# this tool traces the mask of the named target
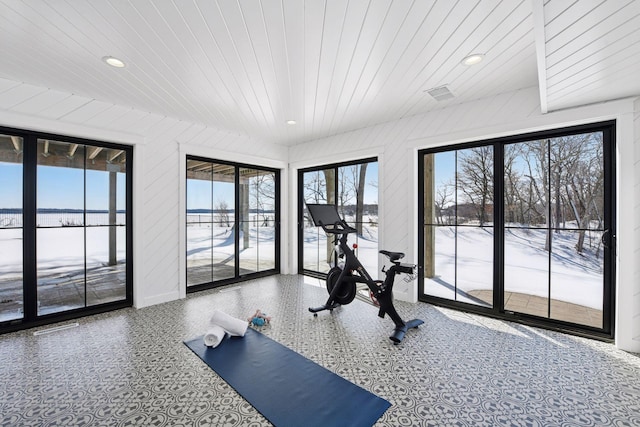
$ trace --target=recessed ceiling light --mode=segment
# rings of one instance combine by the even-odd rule
[[[127,65],[121,60],[117,58],[110,56],[104,56],[102,59],[104,62],[113,67],[119,68],[123,68]]]
[[[288,120],[287,119],[286,124],[290,125],[294,125],[298,123],[294,120]]]
[[[485,55],[483,54],[475,53],[477,54],[472,54],[465,57],[461,62],[461,64],[468,66],[475,65],[481,62],[483,59]]]

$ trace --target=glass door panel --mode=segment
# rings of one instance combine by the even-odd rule
[[[236,274],[236,238],[237,226],[235,192],[235,167],[223,164],[212,163],[212,192],[213,216],[211,225],[212,235],[211,257],[212,267],[212,281],[216,281],[234,278]]]
[[[87,226],[85,230],[86,290],[86,305],[90,306],[126,299],[126,168],[127,156],[124,150],[108,149],[100,147],[86,146],[85,193],[86,220]]]
[[[423,220],[424,226],[423,245],[424,267],[423,290],[424,294],[465,303],[489,307],[493,306],[493,250],[494,244],[493,211],[493,146],[474,148],[438,153],[425,154],[423,160]]]
[[[239,227],[241,231],[240,240],[240,273],[265,271],[275,268],[275,254],[276,248],[275,244],[276,230],[275,206],[276,202],[275,191],[275,173],[258,169],[240,168],[239,172],[240,180],[240,208]]]
[[[0,323],[23,318],[24,313],[23,272],[23,201],[22,197],[23,185],[23,166],[22,162],[23,140],[19,137],[0,134],[0,257],[1,261],[0,266]]]
[[[187,203],[186,226],[186,256],[187,286],[211,282],[213,278],[212,250],[213,244],[213,205],[212,190],[213,186],[212,177],[211,163],[192,160],[187,160],[187,176],[186,185]]]
[[[85,306],[85,158],[85,146],[76,144],[39,139],[38,143],[36,215],[37,284],[38,316],[78,308]]]
[[[302,245],[303,261],[302,269],[325,273],[329,271],[333,246],[332,242],[320,228],[315,226],[306,208],[306,204],[303,203],[303,213],[302,230],[303,234]],[[303,197],[305,203],[320,203],[335,204],[335,182],[336,176],[334,168],[321,170],[311,171],[303,173]]]
[[[580,256],[575,256],[576,246],[581,237],[581,231],[564,230],[554,234],[552,249],[550,269],[550,318],[600,328],[603,324],[603,315],[602,308],[604,303],[603,298],[602,279],[604,268],[603,259],[595,254],[601,244],[599,237],[596,242],[592,239],[583,250],[588,255]],[[596,237],[602,233],[594,233]]]
[[[366,162],[338,167],[338,209],[342,218],[358,232],[349,236],[349,243],[358,245],[355,251],[359,260],[370,274],[374,275],[378,268],[378,205],[377,201],[378,195],[378,162]]]
[[[604,231],[604,181],[603,132],[591,132],[505,145],[505,207],[509,213],[505,217],[511,222],[505,222],[505,310],[513,311],[603,329],[604,281],[604,249],[601,243],[601,237]],[[516,269],[520,275],[513,274]]]

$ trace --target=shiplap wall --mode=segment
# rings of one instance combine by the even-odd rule
[[[638,181],[636,171],[640,166],[640,148],[633,150],[640,138],[639,102],[628,100],[617,101],[541,115],[538,88],[531,88],[455,106],[295,146],[289,150],[290,165],[294,169],[330,162],[362,158],[375,154],[379,156],[380,168],[379,202],[380,206],[380,248],[406,252],[406,260],[415,262],[417,253],[417,150],[424,148],[452,144],[612,119],[618,119],[618,189],[625,197],[618,200],[619,221],[618,228],[618,243],[625,256],[618,256],[616,342],[622,348],[632,351],[640,351],[637,326],[640,315],[640,267],[636,267],[640,250],[640,237],[640,222],[640,183],[627,185]],[[393,293],[399,299],[415,301],[417,297],[417,284],[399,281]],[[289,244],[296,246],[293,238]]]

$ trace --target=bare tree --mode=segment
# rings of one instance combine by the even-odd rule
[[[443,217],[446,211],[448,214],[447,223],[450,224],[452,219],[450,214],[451,210],[446,208],[448,208],[455,203],[454,195],[455,185],[450,180],[436,187],[436,196],[434,199],[434,205],[436,212],[436,223],[440,225],[445,224]]]
[[[217,200],[215,203],[214,208],[216,215],[217,220],[220,224],[230,228],[231,224],[229,214],[229,206],[225,200]]]
[[[481,226],[485,224],[489,219],[489,208],[493,201],[493,148],[490,146],[484,146],[461,151],[458,181],[461,190],[475,209],[475,214]]]

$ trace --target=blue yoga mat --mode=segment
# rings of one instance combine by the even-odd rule
[[[227,337],[217,348],[209,348],[205,346],[202,338],[185,341],[186,345],[266,418],[277,427],[326,426],[372,426],[390,406],[389,402],[350,382],[336,374],[252,329],[248,329],[244,337]]]

